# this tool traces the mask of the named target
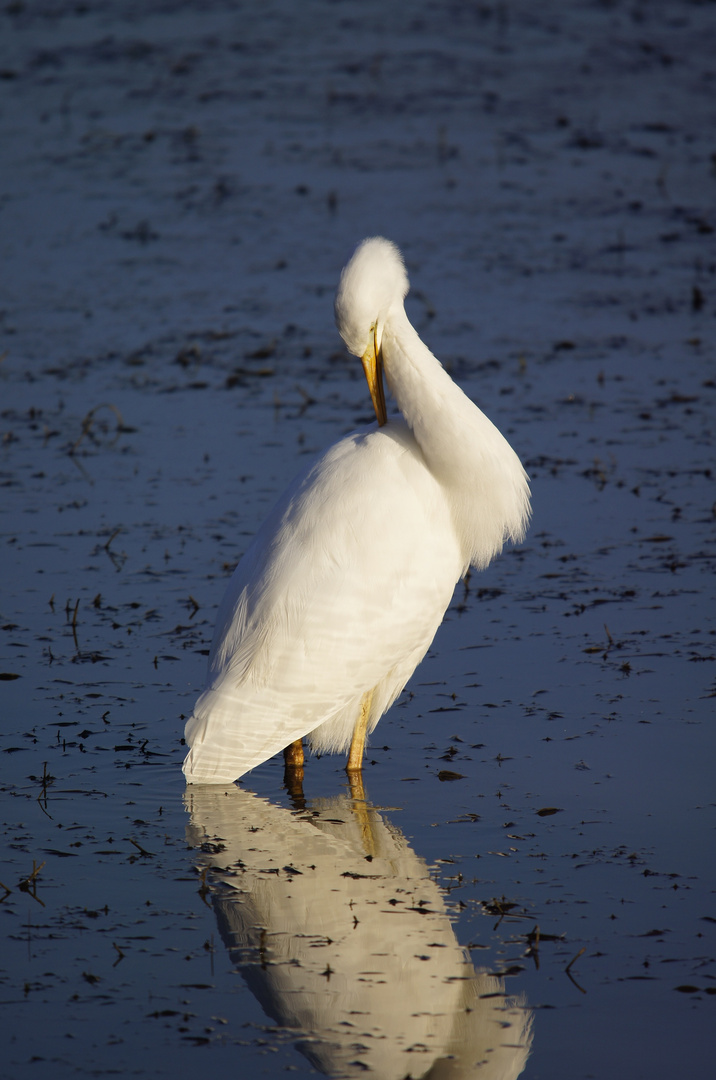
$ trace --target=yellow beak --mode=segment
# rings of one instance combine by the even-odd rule
[[[361,359],[369,390],[379,426],[383,426],[387,421],[387,417],[383,381],[383,368],[382,351],[377,346],[377,333],[374,328],[373,340]]]

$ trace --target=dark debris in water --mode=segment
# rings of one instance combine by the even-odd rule
[[[533,1010],[536,1039],[523,1075],[613,1074],[614,1060],[637,1061],[650,1076],[699,1075],[711,1061],[714,942],[712,839],[715,661],[714,329],[712,60],[716,44],[709,5],[554,4],[411,6],[411,18],[371,0],[345,22],[343,7],[311,2],[299,18],[287,5],[184,7],[10,3],[0,14],[5,279],[0,324],[0,541],[4,547],[0,651],[3,967],[0,978],[9,1037],[3,1067],[18,1077],[42,1069],[179,1077],[189,1056],[230,1047],[246,1076],[323,1068],[325,1043],[303,1031],[305,1059],[294,1050],[298,1026],[267,1021],[250,985],[300,968],[282,962],[245,886],[266,830],[252,821],[247,850],[232,853],[228,822],[209,818],[199,842],[184,832],[181,731],[203,677],[217,605],[228,575],[278,493],[303,459],[369,415],[361,370],[338,345],[330,311],[337,270],[365,230],[386,232],[403,245],[414,286],[407,309],[427,342],[517,448],[532,478],[535,516],[526,543],[460,586],[430,655],[374,736],[366,769],[367,802],[338,816],[321,803],[344,790],[340,762],[309,761],[304,806],[291,808],[277,768],[268,763],[247,780],[297,827],[329,835],[333,861],[353,828],[365,842],[377,814],[396,851],[391,878],[376,847],[337,874],[345,889],[388,890],[382,910],[430,929],[408,957],[428,971],[449,948],[434,928],[443,905],[456,938],[489,974],[476,999]],[[267,887],[297,891],[317,881],[319,861],[290,846],[259,865]],[[336,995],[347,970],[323,933],[293,938],[310,944],[322,993]],[[233,940],[213,946],[229,889],[239,894]],[[420,866],[428,902],[400,890],[404,865]],[[338,1075],[365,1072],[366,1054],[355,1037]],[[540,1010],[550,1009],[553,1047],[540,1034]],[[346,934],[359,934],[363,915],[353,909]],[[258,937],[239,938],[248,911]],[[649,1032],[623,1018],[650,1015]]]

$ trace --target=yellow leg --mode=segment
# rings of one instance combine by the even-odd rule
[[[353,772],[348,774],[353,805],[352,810],[359,824],[363,849],[366,856],[372,858],[376,856],[378,849],[373,828],[374,822],[377,818],[375,810],[367,805],[363,784],[362,774]]]
[[[348,773],[349,786],[351,798],[356,805],[366,803],[366,797],[362,772],[350,771]]]
[[[349,774],[361,771],[365,745],[367,725],[371,707],[373,693],[372,689],[363,696],[359,717],[356,722],[351,743],[346,770]]]
[[[304,764],[304,752],[302,740],[298,739],[288,745],[283,751],[285,764],[286,767],[297,768],[302,768]]]
[[[284,749],[284,759],[285,763],[284,774],[284,783],[295,809],[305,809],[305,799],[303,791],[304,767],[304,754],[302,740],[298,739]]]

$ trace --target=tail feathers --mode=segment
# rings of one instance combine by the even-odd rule
[[[198,700],[185,728],[185,740],[189,748],[183,767],[187,782],[198,784],[230,784],[255,767],[274,756],[295,740],[306,735],[312,724],[301,717],[278,718],[261,703],[249,704],[233,700],[225,693],[211,689],[204,692]]]
[[[195,784],[230,784],[298,739],[310,735],[312,750],[324,753],[347,752],[360,710],[364,691],[350,699],[329,704],[316,695],[312,702],[307,693],[300,702],[291,700],[290,707],[266,694],[247,699],[228,693],[225,686],[206,689],[198,700],[185,728],[185,741],[190,750],[182,766],[187,782]],[[407,669],[384,680],[374,690],[368,733],[372,731],[381,716],[399,693],[415,664],[411,663]]]
[[[183,771],[188,783],[199,784],[231,784],[258,762],[251,760],[251,755],[243,740],[238,735],[233,711],[222,707],[223,702],[212,702],[210,691],[202,694],[196,704],[194,712],[187,722],[185,729],[185,740],[190,749],[183,764]]]
[[[217,748],[213,747],[209,748],[209,752],[203,747],[191,748],[183,764],[183,771],[188,784],[213,784],[230,785],[242,775],[246,770],[239,765],[232,766],[226,759],[226,755]]]

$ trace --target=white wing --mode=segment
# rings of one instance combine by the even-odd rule
[[[398,420],[381,429],[373,427],[342,439],[293,482],[258,533],[234,574],[219,612],[205,689],[186,727],[186,739],[191,749],[183,770],[193,782],[230,782],[297,739],[313,732],[313,746],[326,750],[346,749],[364,692],[375,689],[369,730],[401,690],[432,641],[464,565],[444,492],[431,474],[408,427]]]

